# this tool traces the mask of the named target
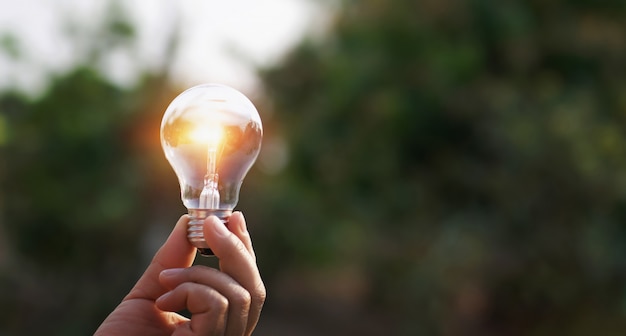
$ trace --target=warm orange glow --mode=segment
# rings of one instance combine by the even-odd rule
[[[192,141],[196,143],[201,143],[206,144],[213,147],[217,147],[222,141],[224,136],[224,132],[222,128],[218,126],[214,125],[199,125],[190,131],[189,136]]]

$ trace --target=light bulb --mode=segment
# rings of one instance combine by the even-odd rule
[[[180,184],[182,201],[190,216],[188,231],[188,239],[204,255],[213,255],[204,238],[202,227],[205,218],[214,214],[226,224],[239,198],[239,192],[244,178],[259,154],[262,137],[262,124],[259,114],[250,100],[240,92],[227,86],[212,84],[205,84],[190,88],[179,95],[170,103],[163,116],[160,132],[161,142],[166,157],[176,174]]]

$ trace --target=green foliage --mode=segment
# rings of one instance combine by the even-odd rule
[[[626,228],[623,224],[626,196],[625,97],[626,9],[621,1],[588,2],[502,1],[412,1],[389,2],[373,1],[346,1],[326,39],[304,41],[282,64],[262,72],[266,89],[275,107],[274,115],[291,149],[285,184],[268,201],[283,204],[284,208],[266,216],[287,220],[267,221],[277,233],[267,251],[261,247],[261,262],[275,262],[263,256],[279,245],[287,261],[272,267],[297,270],[322,264],[355,265],[366,288],[359,299],[369,303],[359,309],[395,315],[393,333],[404,334],[617,334],[623,330],[625,265],[622,257],[626,252]],[[362,332],[357,326],[348,332]]]
[[[18,42],[16,38],[10,34],[2,34],[0,37],[0,50],[12,59],[17,59],[21,56],[21,51]]]
[[[89,67],[79,67],[72,72],[55,79],[49,91],[33,101],[15,93],[6,93],[0,97],[0,117],[6,124],[6,141],[0,149],[3,157],[2,168],[3,222],[12,258],[6,265],[1,265],[0,281],[9,282],[2,290],[2,300],[20,302],[12,305],[3,304],[1,324],[25,333],[47,332],[68,335],[89,333],[118,302],[143,267],[145,260],[140,259],[145,230],[154,224],[157,215],[164,215],[174,221],[180,209],[155,211],[153,202],[162,196],[153,192],[160,187],[172,197],[167,200],[173,205],[179,205],[176,189],[156,183],[159,179],[152,174],[165,174],[167,166],[149,163],[161,152],[156,139],[150,147],[142,148],[138,142],[147,129],[158,137],[158,123],[149,120],[161,118],[148,108],[145,94],[159,94],[149,82],[129,91],[115,86]],[[30,318],[37,319],[41,324],[28,323]]]
[[[13,219],[8,223],[12,229],[32,232],[18,235],[17,246],[22,253],[37,255],[41,253],[34,248],[50,251],[41,257],[56,258],[69,262],[68,256],[87,257],[76,253],[75,247],[67,245],[81,242],[65,238],[73,231],[72,225],[82,226],[85,219],[89,219],[89,229],[105,227],[109,223],[116,223],[135,206],[131,191],[139,181],[126,152],[124,138],[118,134],[124,121],[120,116],[128,112],[128,103],[124,101],[124,93],[102,79],[91,69],[78,69],[65,78],[61,78],[44,97],[30,104],[21,102],[10,97],[5,98],[5,105],[13,105],[4,109],[12,126],[11,146],[6,148],[6,155],[11,158],[8,174],[12,177],[6,184],[6,193],[14,196],[7,199],[7,217]],[[111,180],[123,182],[114,186],[108,186]],[[100,169],[104,165],[109,165],[108,169]],[[49,244],[63,244],[56,246]]]
[[[99,70],[99,59],[108,52],[96,41],[85,49],[86,61],[51,79],[48,90],[33,99],[13,90],[0,93],[0,216],[2,247],[0,251],[0,335],[25,334],[80,335],[89,334],[120,301],[145,265],[154,248],[149,233],[164,224],[163,231],[167,232],[182,211],[175,179],[162,155],[158,140],[158,129],[164,106],[173,96],[173,91],[163,76],[143,73],[137,84],[123,87],[113,83]],[[132,25],[116,15],[100,32],[109,47],[132,48]],[[170,207],[158,207],[162,201]]]

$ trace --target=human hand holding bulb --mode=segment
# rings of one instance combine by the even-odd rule
[[[198,265],[191,266],[196,254],[195,249],[190,243],[187,237],[188,215],[182,216],[164,245],[157,252],[147,269],[130,292],[100,326],[94,335],[99,336],[118,335],[139,336],[162,335],[227,335],[232,336],[251,335],[257,324],[265,298],[265,288],[258,270],[251,240],[247,230],[244,217],[240,212],[234,212],[227,227],[213,215],[203,222],[205,237],[220,261],[220,270]],[[191,317],[187,318],[176,313],[186,308],[191,313]]]
[[[161,141],[167,158],[178,176],[183,202],[190,214],[182,216],[169,237],[131,291],[99,327],[94,335],[250,335],[257,324],[266,294],[256,263],[256,259],[243,214],[232,211],[237,203],[242,180],[258,156],[262,134],[262,127],[258,112],[247,98],[233,88],[217,85],[202,85],[187,90],[173,100],[165,113],[161,127]],[[220,260],[220,270],[192,264],[196,254],[194,247],[203,255],[216,255]],[[175,312],[186,309],[192,314],[190,319]]]

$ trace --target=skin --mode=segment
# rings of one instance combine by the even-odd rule
[[[181,217],[168,239],[156,254],[145,272],[121,303],[106,319],[94,335],[174,335],[178,336],[207,335],[251,335],[258,321],[265,298],[266,292],[257,267],[255,255],[243,215],[238,211],[231,215],[227,228],[214,216],[206,219],[203,227],[205,240],[219,259],[220,270],[199,265],[191,266],[197,250],[187,240],[187,224],[189,220],[187,214]],[[190,319],[183,317],[175,312],[186,309],[192,314]]]

